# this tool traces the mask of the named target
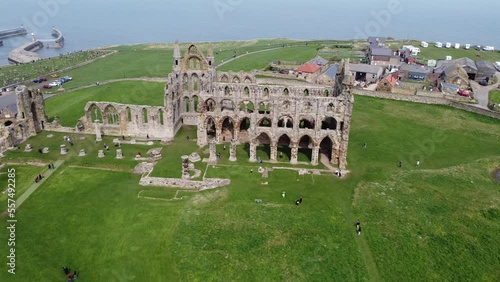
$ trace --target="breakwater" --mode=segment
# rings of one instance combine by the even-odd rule
[[[51,34],[53,38],[54,36],[54,48],[63,48],[64,46],[64,39],[63,35],[61,31],[55,28],[54,27]]]
[[[22,27],[21,28],[17,28],[4,30],[0,30],[0,39],[12,37],[14,36],[25,35],[27,34],[27,32],[26,28]]]
[[[39,49],[43,47],[43,43],[40,41],[33,41],[35,42],[30,42],[23,45],[15,49],[9,53],[8,60],[13,63],[22,63],[20,64],[33,62],[41,59],[41,57],[35,52]]]

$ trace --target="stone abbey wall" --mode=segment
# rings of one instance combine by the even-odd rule
[[[296,163],[299,148],[311,150],[311,164],[318,164],[320,152],[328,156],[331,162],[345,169],[352,109],[354,100],[350,92],[353,80],[346,63],[340,66],[336,84],[328,87],[317,85],[278,85],[258,84],[254,74],[245,72],[216,72],[215,68],[213,50],[209,47],[206,57],[195,45],[191,45],[182,56],[179,44],[175,44],[173,69],[167,78],[164,96],[164,107],[143,106],[101,102],[88,102],[85,108],[85,116],[78,125],[79,130],[91,132],[97,128],[102,134],[113,135],[127,135],[160,139],[164,141],[171,140],[179,128],[184,124],[197,126],[197,141],[200,146],[207,145],[212,139],[219,143],[233,141],[239,144],[247,144],[250,148],[250,161],[256,161],[256,149],[258,145],[269,145],[271,149],[270,161],[277,161],[277,146],[288,146],[291,150],[291,162]]]

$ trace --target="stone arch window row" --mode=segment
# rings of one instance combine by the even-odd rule
[[[181,87],[183,91],[194,92],[196,92],[204,90],[203,80],[204,81],[206,80],[206,76],[204,72],[184,72],[181,76]]]
[[[238,97],[261,96],[265,97],[270,96],[281,96],[304,97],[333,97],[333,89],[323,88],[302,88],[294,87],[260,86],[250,85],[250,86],[231,83],[218,83],[215,87],[215,92],[217,96],[233,96]]]
[[[257,127],[273,127],[273,125],[278,128],[293,128],[295,124],[294,123],[294,118],[289,116],[281,116],[275,125],[270,118],[266,117],[260,119],[256,122]],[[339,124],[334,117],[326,117],[321,120],[321,125],[320,130],[336,130],[339,128]],[[314,117],[302,117],[298,122],[298,129],[316,129],[316,121]],[[343,130],[343,122],[340,122],[341,126],[340,130]]]
[[[128,106],[124,105],[103,104],[89,103],[86,108],[85,114],[88,120],[95,123],[95,120],[99,120],[103,125],[118,125],[124,122],[132,123],[133,122],[147,124],[157,124],[164,125],[165,122],[164,117],[165,113],[163,108],[153,107]]]
[[[334,102],[327,103],[322,103],[318,105],[317,101],[314,101],[315,103],[299,101],[301,102],[296,102],[292,100],[277,101],[270,100],[262,101],[256,104],[250,100],[241,100],[237,106],[232,98],[217,99],[221,102],[216,102],[215,98],[210,98],[205,101],[204,106],[206,111],[211,112],[228,110],[233,112],[236,108],[240,111],[247,113],[271,114],[272,107],[272,103],[276,102],[279,111],[289,111],[293,109],[292,104],[296,107],[299,107],[298,111],[309,113],[316,112],[316,107],[320,107],[320,109],[333,114],[336,108]],[[198,108],[198,97],[194,95],[192,99],[186,96],[183,98],[186,105],[186,112],[193,112],[190,108]]]
[[[248,73],[244,73],[242,72],[240,73],[219,73],[217,79],[218,82],[227,83],[255,84],[256,83],[256,79],[254,75]]]

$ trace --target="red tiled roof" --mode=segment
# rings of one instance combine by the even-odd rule
[[[296,71],[304,73],[314,73],[318,71],[321,67],[315,64],[306,63],[296,69]]]
[[[392,74],[391,74],[385,77],[386,82],[387,81],[393,86],[395,86],[397,82],[397,74],[396,76]]]

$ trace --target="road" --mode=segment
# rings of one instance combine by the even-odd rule
[[[489,92],[494,89],[498,89],[497,88],[499,84],[498,82],[495,84],[487,86],[482,86],[477,83],[478,82],[472,81],[470,83],[474,94],[474,98],[479,101],[478,102],[477,107],[485,109],[488,109]],[[499,82],[500,80],[500,72],[498,72],[495,74]]]

